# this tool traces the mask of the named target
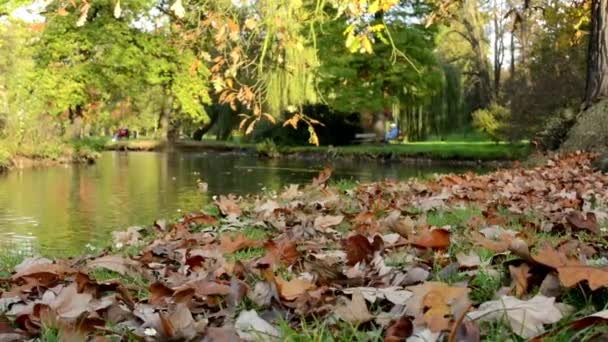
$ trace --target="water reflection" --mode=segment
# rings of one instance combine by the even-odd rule
[[[158,217],[170,218],[177,217],[180,211],[197,210],[210,203],[212,194],[236,193],[242,194],[259,192],[262,188],[278,190],[285,185],[295,183],[308,183],[326,164],[308,160],[262,160],[249,156],[221,155],[209,153],[140,153],[108,152],[103,154],[97,165],[49,168],[14,171],[0,177],[0,247],[25,251],[41,248],[53,253],[77,253],[89,242],[108,238],[110,231],[134,225],[148,225]],[[463,168],[358,162],[334,162],[334,179],[353,179],[363,181],[371,181],[387,178],[402,179],[427,175],[431,173],[453,171],[464,171]],[[199,180],[209,184],[209,193],[201,193],[196,185]]]

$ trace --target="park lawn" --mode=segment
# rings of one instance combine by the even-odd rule
[[[329,146],[276,146],[276,151],[279,155],[296,155],[300,154],[311,155],[345,157],[365,157],[381,159],[388,158],[424,158],[442,160],[459,160],[482,161],[507,160],[516,160],[525,158],[529,152],[529,146],[526,142],[512,143],[497,143],[485,141],[427,141],[421,142],[397,144],[370,144],[333,147]],[[243,151],[257,151],[262,154],[261,145],[269,146],[265,144],[252,144],[227,141],[205,140],[201,141],[185,140],[180,140],[174,145],[178,148],[186,150]],[[144,151],[160,150],[166,147],[166,143],[159,140],[149,140],[129,140],[113,142],[109,141],[104,147],[108,150],[121,150]]]

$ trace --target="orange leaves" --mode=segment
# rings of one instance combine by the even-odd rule
[[[591,290],[595,290],[604,287],[608,287],[608,268],[604,267],[597,267],[585,265],[578,260],[572,258],[568,258],[563,252],[557,251],[546,244],[533,259],[534,261],[557,270],[560,282],[567,287],[573,287],[583,281],[587,281]]]
[[[423,234],[413,237],[409,240],[412,245],[419,247],[438,249],[445,249],[449,246],[450,242],[450,233],[448,230],[440,229],[431,229],[433,230],[423,232]]]
[[[230,254],[243,249],[255,247],[259,247],[261,242],[252,240],[247,238],[244,234],[240,233],[233,237],[228,235],[222,236],[221,241],[221,248],[224,253]]]
[[[267,259],[270,263],[275,264],[281,264],[286,266],[290,266],[296,262],[301,255],[297,249],[297,243],[292,240],[284,239],[277,242],[271,240],[267,241],[264,245],[267,251],[265,259]]]
[[[565,287],[574,287],[579,283],[586,280],[589,284],[589,288],[593,291],[603,287],[608,287],[608,268],[603,268],[588,266],[566,266],[558,268],[558,273],[560,281]]]
[[[432,332],[437,332],[449,329],[452,315],[451,306],[458,299],[465,298],[470,289],[459,287],[452,287],[444,283],[438,282],[427,282],[420,285],[409,287],[407,288],[415,293],[414,295],[406,305],[408,309],[408,313],[413,314],[419,320],[425,322]]]
[[[281,297],[289,301],[294,300],[309,290],[313,289],[315,288],[314,284],[308,281],[300,279],[293,279],[289,281],[285,281],[280,277],[276,277],[275,280]]]

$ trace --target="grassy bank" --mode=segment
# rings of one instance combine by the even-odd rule
[[[259,153],[259,155],[271,157],[311,157],[326,158],[330,157],[384,159],[397,159],[419,158],[439,160],[478,161],[514,160],[525,158],[529,152],[529,144],[521,143],[511,144],[507,143],[479,142],[443,142],[439,141],[396,144],[359,145],[332,147],[298,146],[278,146],[270,142],[264,142],[257,144],[249,144],[208,140],[202,141],[180,140],[173,145],[178,149],[198,151],[204,150],[225,152],[232,151]],[[158,140],[128,140],[124,141],[109,142],[105,145],[105,149],[110,150],[148,151],[162,150],[167,147],[166,143]]]
[[[8,140],[0,140],[0,171],[5,171],[11,168],[23,168],[71,163],[92,163],[98,156],[100,151],[103,151],[105,143],[101,144],[97,139],[86,139],[75,141],[49,141],[43,144],[30,145],[22,144],[20,145]]]
[[[29,259],[22,263],[16,257],[0,257],[0,283],[7,296],[1,310],[8,320],[4,333],[32,337],[83,340],[93,337],[121,340],[194,340],[206,337],[229,341],[241,338],[307,341],[402,341],[415,335],[421,340],[447,340],[456,335],[467,341],[524,341],[537,336],[537,341],[599,341],[608,331],[604,316],[608,301],[607,256],[608,219],[608,176],[591,170],[589,155],[575,155],[560,159],[553,159],[534,169],[510,169],[484,175],[447,175],[433,180],[333,186],[322,173],[311,185],[287,188],[281,193],[245,198],[221,196],[212,204],[177,221],[114,233],[111,246],[92,248],[72,259]],[[569,196],[583,192],[585,199]]]

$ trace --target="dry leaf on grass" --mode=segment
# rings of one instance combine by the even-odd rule
[[[345,321],[352,324],[358,324],[370,321],[375,317],[370,313],[368,309],[364,298],[360,291],[355,290],[352,295],[352,300],[345,297],[339,297],[336,305],[333,312],[337,315],[336,316]]]
[[[363,262],[369,263],[372,259],[375,251],[377,251],[383,248],[384,243],[381,237],[377,235],[374,238],[373,243],[369,242],[368,238],[360,234],[350,236],[350,237],[342,241],[342,245],[347,255],[347,265],[352,266],[358,263]]]
[[[433,229],[413,237],[409,240],[412,245],[419,247],[438,249],[445,249],[449,246],[450,242],[450,231],[443,229]]]
[[[586,216],[579,212],[570,212],[566,217],[566,221],[574,228],[583,230],[587,230],[595,234],[600,234],[600,228],[595,214],[590,212],[586,214]]]
[[[78,293],[76,283],[72,283],[70,286],[64,287],[57,297],[49,305],[60,317],[72,319],[79,317],[82,313],[87,311],[90,303],[92,299],[92,295],[87,293]]]
[[[293,240],[287,239],[283,239],[279,241],[268,240],[264,245],[267,252],[265,258],[272,264],[280,264],[285,266],[289,266],[293,264],[297,261],[300,256],[300,254],[297,248],[297,242]]]
[[[231,196],[226,197],[226,196],[221,195],[216,202],[217,205],[223,214],[230,217],[237,218],[242,215],[242,211],[236,202],[235,198]]]
[[[282,298],[290,301],[295,299],[309,290],[313,289],[315,288],[314,284],[306,280],[296,278],[289,281],[285,281],[280,276],[275,278],[279,292]]]
[[[124,275],[136,276],[140,273],[137,270],[138,263],[132,260],[127,259],[119,256],[111,255],[108,255],[92,260],[87,263],[87,267],[91,269],[102,268]]]
[[[413,296],[406,304],[407,312],[417,319],[426,323],[431,331],[436,332],[449,329],[449,325],[452,314],[451,305],[459,299],[467,296],[469,289],[461,287],[453,287],[441,282],[427,282],[422,284],[408,287],[407,289],[413,291]]]
[[[248,248],[257,247],[261,244],[259,241],[252,240],[247,238],[244,234],[240,233],[233,237],[228,234],[222,236],[220,242],[222,251],[228,254],[233,253],[240,250]]]
[[[249,311],[242,311],[235,322],[235,328],[239,336],[243,339],[250,341],[257,341],[261,340],[265,341],[277,339],[280,337],[280,332],[272,325],[260,317],[254,309]]]
[[[608,268],[604,268],[579,265],[581,266],[567,266],[558,268],[559,279],[564,286],[570,288],[585,280],[588,281],[589,288],[593,291],[603,287],[608,287]]]
[[[353,288],[345,289],[342,291],[346,294],[354,294],[357,290],[368,301],[373,304],[379,299],[385,299],[394,304],[401,305],[405,305],[406,301],[414,294],[400,287],[379,288],[371,287],[355,287]]]
[[[509,296],[504,296],[497,300],[483,303],[476,311],[470,312],[467,316],[473,320],[487,321],[498,320],[506,318],[510,325],[514,333],[524,338],[530,338],[544,332],[543,325],[556,323],[564,316],[555,303],[555,298],[546,297],[541,295],[538,295],[527,301],[525,301]]]
[[[516,297],[520,298],[527,293],[528,283],[528,279],[530,276],[529,272],[530,268],[528,264],[524,263],[517,267],[509,264],[509,270],[513,283],[515,290]]]
[[[481,264],[481,259],[477,253],[471,252],[469,254],[465,254],[461,252],[456,255],[456,256],[458,263],[461,267],[471,268],[480,266]]]
[[[314,226],[318,229],[325,229],[339,225],[343,221],[344,217],[343,215],[332,216],[330,215],[322,215],[324,216],[319,216],[315,218],[314,222]]]

